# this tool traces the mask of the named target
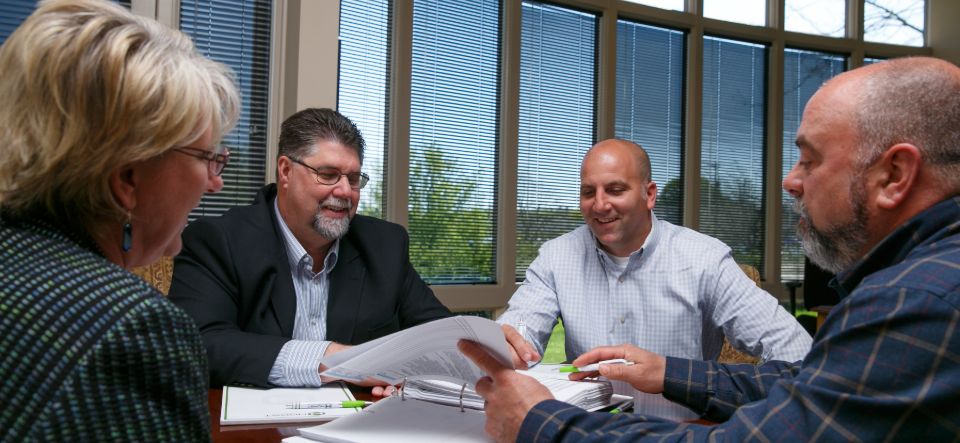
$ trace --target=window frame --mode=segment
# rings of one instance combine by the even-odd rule
[[[699,226],[699,194],[701,126],[703,36],[708,35],[767,45],[767,103],[764,145],[766,180],[763,185],[765,225],[763,287],[785,300],[788,293],[780,282],[779,221],[781,183],[782,93],[784,48],[788,47],[843,54],[851,67],[860,66],[865,56],[885,58],[908,55],[931,55],[930,47],[905,47],[864,42],[862,36],[862,4],[857,0],[847,0],[846,37],[838,38],[784,31],[783,1],[767,0],[767,26],[761,27],[721,21],[702,17],[702,0],[686,0],[687,13],[622,1],[588,0],[550,0],[556,5],[598,13],[600,17],[597,44],[598,59],[595,135],[597,140],[613,137],[615,118],[616,25],[618,18],[687,32],[685,64],[682,176],[684,183],[683,224],[696,230]],[[518,131],[521,0],[504,0],[501,28],[502,68],[498,186],[499,219],[497,229],[497,281],[492,285],[432,285],[434,292],[451,309],[498,309],[504,306],[518,286],[512,277],[516,250],[516,180]],[[393,22],[390,98],[392,105],[389,110],[391,150],[387,163],[386,219],[406,225],[407,181],[406,176],[409,116],[409,79],[409,66],[412,12],[412,0],[395,0]]]
[[[599,13],[600,18],[598,30],[595,139],[600,140],[614,136],[617,20],[621,18],[649,25],[676,29],[687,33],[685,61],[682,174],[684,182],[683,225],[698,229],[701,124],[703,35],[708,35],[768,45],[766,132],[765,143],[767,179],[763,186],[765,219],[763,288],[784,300],[788,293],[781,283],[779,254],[782,165],[781,149],[793,149],[793,145],[782,147],[783,60],[785,47],[846,55],[851,69],[862,65],[864,57],[887,58],[910,55],[933,55],[931,46],[909,47],[863,41],[863,0],[846,0],[846,37],[838,38],[784,31],[783,0],[767,0],[767,26],[750,26],[702,17],[702,0],[685,0],[685,11],[667,10],[621,0],[550,0],[553,4]],[[315,2],[307,0],[279,0],[274,2],[274,30],[271,46],[268,145],[266,182],[275,181],[276,142],[282,118],[306,106],[336,107],[339,2]],[[497,181],[498,223],[496,229],[496,283],[480,285],[432,285],[440,300],[453,310],[495,310],[504,307],[518,285],[514,280],[516,225],[516,181],[519,102],[520,26],[522,0],[503,0],[501,31],[501,75]],[[384,219],[407,226],[407,177],[410,103],[409,99],[413,0],[393,0],[388,118],[390,147],[385,164]],[[133,10],[175,27],[178,23],[179,0],[132,0]],[[930,3],[943,0],[926,0],[925,45],[931,43]]]

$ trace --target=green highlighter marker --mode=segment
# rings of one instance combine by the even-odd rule
[[[298,403],[293,403],[286,406],[287,409],[322,409],[345,408],[360,408],[374,404],[368,401],[353,400],[351,401],[332,402]]]
[[[630,361],[623,359],[614,359],[610,360],[607,360],[581,367],[571,366],[563,366],[559,368],[559,373],[570,373],[585,372],[598,371],[601,364],[610,364],[633,365],[634,363]]]

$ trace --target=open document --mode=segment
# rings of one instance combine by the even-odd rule
[[[347,443],[400,442],[424,443],[485,442],[493,441],[484,432],[486,417],[483,411],[483,401],[472,389],[464,389],[463,385],[446,381],[414,380],[406,383],[403,396],[398,394],[378,402],[356,415],[346,417],[325,425],[298,429],[300,436],[284,439],[285,443],[306,443],[312,441]],[[591,410],[597,410],[605,406],[629,404],[633,398],[612,394],[612,387],[609,381],[569,381],[554,368],[538,368],[533,371],[519,371],[535,378],[549,388],[555,398]]]
[[[508,346],[500,326],[491,320],[473,316],[456,316],[425,323],[324,357],[320,362],[328,368],[321,376],[353,381],[360,381],[371,377],[395,385],[408,380],[420,379],[441,380],[473,386],[474,382],[485,374],[457,349],[457,342],[463,338],[481,344],[496,358],[506,366],[513,367]]]
[[[362,409],[358,407],[344,408],[314,408],[302,407],[314,403],[339,403],[356,400],[349,389],[342,382],[333,382],[318,388],[279,388],[267,389],[227,386],[223,387],[220,424],[225,425],[277,423],[301,423],[327,421],[343,416],[355,414]]]

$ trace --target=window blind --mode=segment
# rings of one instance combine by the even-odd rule
[[[597,15],[559,6],[529,1],[522,4],[521,36],[517,194],[517,231],[515,276],[518,281],[523,280],[526,269],[536,256],[541,244],[575,228],[583,223],[579,210],[580,165],[582,157],[594,142]]]
[[[358,212],[365,215],[382,218],[384,213],[385,177],[385,165],[387,138],[388,89],[390,58],[390,2],[386,0],[340,0],[340,52],[338,96],[338,110],[353,121],[359,128],[366,142],[363,169],[370,177],[370,181],[362,191]]]
[[[32,12],[36,8],[37,0],[4,0],[0,5],[0,44],[6,41],[7,38]]]
[[[4,43],[9,35],[30,15],[37,6],[38,0],[3,0],[0,4],[0,46]],[[129,9],[131,8],[130,0],[120,0],[116,2]]]
[[[495,281],[495,256],[497,213],[496,194],[500,2],[496,0],[477,0],[466,2],[451,0],[423,0],[414,2],[413,16],[408,213],[411,261],[426,281],[432,284],[490,283]]]
[[[845,57],[819,52],[787,48],[784,54],[784,62],[782,166],[784,179],[800,157],[795,144],[797,132],[806,103],[825,81],[844,71],[846,66]],[[786,191],[781,191],[782,206],[781,219],[781,282],[804,280],[804,252],[795,232],[798,216],[793,210],[794,199]]]
[[[682,220],[683,194],[684,190],[682,173],[683,157],[684,70],[685,36],[683,32],[651,26],[619,19],[617,29],[616,101],[615,137],[639,143],[647,152],[651,160],[652,178],[658,185],[658,196],[654,210],[658,218],[680,225]]]
[[[763,274],[763,247],[764,223],[763,184],[765,180],[764,155],[766,72],[766,48],[760,45],[712,37],[705,37],[703,58],[701,179],[700,186],[700,231],[719,239],[732,248],[737,263],[753,265]]]
[[[242,99],[241,116],[236,128],[222,140],[231,148],[230,163],[223,173],[224,187],[219,193],[205,195],[196,209],[191,212],[190,220],[203,216],[219,215],[234,206],[249,204],[259,189],[264,185],[267,147],[266,137],[268,102],[271,19],[271,2],[267,0],[238,0],[234,1],[198,0],[182,0],[180,4],[180,28],[193,39],[201,53],[232,68]]]

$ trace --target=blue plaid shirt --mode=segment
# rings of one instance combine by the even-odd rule
[[[710,420],[726,422],[716,426],[679,423],[633,414],[590,413],[555,400],[540,402],[524,419],[517,441],[633,441],[646,437],[660,441],[707,441],[712,439],[730,441],[957,441],[960,437],[960,237],[960,196],[955,196],[926,210],[893,232],[852,268],[838,276],[834,284],[842,298],[815,337],[810,353],[801,363],[769,362],[761,366],[724,364],[667,357],[665,397],[685,404]]]

